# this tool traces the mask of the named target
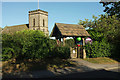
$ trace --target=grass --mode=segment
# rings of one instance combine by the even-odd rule
[[[101,64],[112,64],[119,63],[119,62],[111,58],[105,57],[99,57],[97,58],[87,58],[83,60],[85,60],[92,63]]]
[[[8,73],[23,72],[35,71],[46,70],[53,70],[55,68],[62,68],[76,66],[76,63],[71,61],[72,60],[67,59],[63,59],[55,58],[57,59],[53,59],[39,60],[25,60],[17,61],[14,59],[12,59],[8,61],[3,62],[3,64],[2,69],[3,73]]]

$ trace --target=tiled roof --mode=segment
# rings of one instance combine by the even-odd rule
[[[29,25],[30,24],[24,24],[20,25],[10,26],[6,26],[3,30],[2,33],[12,33],[23,30],[27,30]]]
[[[58,35],[63,36],[73,37],[74,36],[90,36],[83,26],[82,25],[70,24],[57,23],[56,22],[52,32],[50,36],[53,37],[57,37]]]

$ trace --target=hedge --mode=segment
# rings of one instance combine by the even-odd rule
[[[63,47],[56,47],[56,42],[55,40],[51,40],[48,36],[47,38],[42,31],[34,30],[22,30],[24,31],[20,31],[13,34],[2,34],[2,53],[3,57],[2,55],[2,60],[8,60],[12,58],[15,58],[19,60],[26,59],[44,59],[53,57],[56,58],[54,57],[64,58],[68,58],[69,52],[69,48]]]
[[[86,49],[87,57],[93,57],[91,58],[102,57],[107,57],[111,56],[111,52],[112,46],[110,44],[103,41],[99,42],[100,41],[95,41],[91,44],[86,44]]]

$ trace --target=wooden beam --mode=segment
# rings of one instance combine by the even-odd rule
[[[65,42],[66,38],[64,36],[63,38],[63,46],[65,46]]]
[[[87,58],[86,57],[85,47],[84,49],[83,47],[83,59]],[[83,42],[83,46],[85,46],[85,42],[84,38],[82,38]]]

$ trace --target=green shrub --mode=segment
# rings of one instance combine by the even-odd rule
[[[2,35],[3,39],[2,38],[3,43],[2,41],[3,46],[1,47],[3,47],[2,51],[3,55],[2,58],[3,56],[3,60],[8,60],[12,58],[16,58],[17,60],[28,59],[43,59],[57,57],[64,58],[68,58],[69,56],[69,48],[67,47],[56,47],[56,45],[57,45],[55,40],[51,40],[48,36],[47,38],[42,31],[26,30],[22,30],[24,31],[20,31],[10,35],[11,34],[4,34]]]
[[[56,46],[50,54],[50,57],[53,58],[57,58],[66,59],[70,57],[70,48],[66,46],[57,46],[57,48]]]
[[[67,39],[69,40],[65,40],[65,45],[69,47],[74,47],[75,45],[74,39]]]
[[[46,37],[42,31],[26,30],[22,30],[24,31],[20,31],[10,35],[11,34],[5,34],[1,35],[3,36],[3,44],[2,42],[3,46],[2,46],[3,48],[2,53],[6,55],[7,56],[8,56],[7,51],[7,47],[9,50],[9,48],[14,50],[12,58],[15,57],[17,59],[25,59],[23,58],[28,59],[42,59],[46,58],[49,54],[49,50],[50,52],[54,46],[55,45],[51,44],[52,41],[47,37]],[[4,57],[3,55],[3,59],[4,59],[8,60],[5,58]]]
[[[103,41],[99,42],[100,41],[96,41],[91,44],[87,44],[86,46],[86,49],[87,57],[94,57],[92,58],[99,57],[107,57],[111,55],[111,52],[112,46],[110,46],[110,44]]]
[[[14,50],[11,48],[3,48],[2,55],[2,60],[8,60],[12,58],[13,56]]]

